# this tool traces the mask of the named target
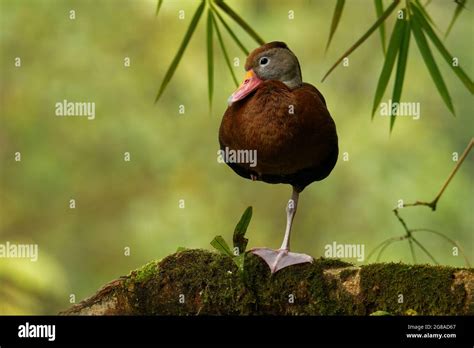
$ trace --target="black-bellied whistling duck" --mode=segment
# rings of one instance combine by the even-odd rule
[[[290,252],[289,248],[292,223],[297,209],[299,193],[309,184],[326,178],[335,166],[338,155],[338,141],[335,124],[327,109],[324,97],[314,86],[302,82],[301,69],[297,58],[284,42],[270,42],[254,50],[247,59],[245,66],[247,73],[242,84],[228,99],[228,107],[223,117],[219,133],[220,150],[236,152],[240,150],[257,151],[256,163],[244,163],[226,162],[236,173],[245,178],[274,184],[283,183],[292,185],[292,196],[287,205],[287,221],[285,235],[280,249],[255,248],[250,251],[261,257],[269,266],[272,273],[291,265],[314,261],[309,255]]]

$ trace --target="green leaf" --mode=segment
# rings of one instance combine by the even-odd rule
[[[227,65],[232,76],[234,82],[236,86],[238,86],[238,82],[237,80],[229,57],[222,37],[219,29],[217,21],[215,19],[214,15],[211,13],[213,23],[218,39],[220,45]]]
[[[242,215],[240,220],[236,226],[234,231],[233,238],[233,244],[234,248],[238,248],[239,252],[239,255],[245,252],[248,241],[248,239],[244,237],[252,217],[252,207],[248,207]]]
[[[225,21],[218,11],[211,3],[212,8],[214,13],[215,13],[222,24],[226,29],[227,31],[246,56],[250,55],[249,54],[249,52],[236,35]]]
[[[457,66],[453,66],[453,56],[450,54],[436,34],[427,21],[422,15],[417,7],[413,6],[414,17],[420,22],[423,29],[426,34],[427,34],[431,41],[436,47],[451,68],[470,92],[474,95],[474,84],[472,81],[459,65]]]
[[[400,45],[401,40],[403,33],[403,28],[406,21],[405,19],[397,19],[390,39],[384,63],[381,74],[380,74],[375,94],[372,112],[372,117],[373,119],[376,110],[385,92],[388,82],[390,78]]]
[[[155,14],[157,16],[158,16],[160,9],[164,0],[158,0],[156,9]]]
[[[166,73],[159,90],[155,99],[155,103],[158,101],[171,79],[178,65],[189,42],[196,28],[204,9],[205,1],[203,0],[197,9],[188,28],[184,38],[180,45],[179,49]]]
[[[230,249],[228,245],[225,241],[222,236],[218,235],[220,236],[216,236],[210,243],[214,248],[223,254],[227,255],[231,257],[235,257],[234,256]]]
[[[379,30],[381,39],[382,49],[385,56],[386,53],[386,49],[385,30],[385,24],[384,22],[380,25]],[[375,7],[377,16],[377,18],[381,17],[383,13],[383,5],[382,0],[374,0]]]
[[[424,59],[425,63],[434,82],[443,100],[450,111],[454,114],[454,110],[450,95],[439,70],[437,66],[423,32],[421,28],[421,24],[416,13],[412,17],[412,23],[411,27],[418,47]]]
[[[465,7],[465,5],[467,0],[458,0],[454,2],[456,2],[457,6],[455,10],[452,18],[445,35],[445,39],[448,36],[455,22],[462,11]]]
[[[207,26],[207,50],[208,72],[208,87],[209,105],[212,106],[213,91],[214,77],[213,48],[213,30],[212,13],[210,8],[208,9]]]
[[[324,76],[322,82],[326,79],[326,78],[338,65],[343,59],[349,55],[367,39],[385,20],[393,11],[399,4],[399,0],[394,0],[393,2],[369,29],[366,33],[339,58],[328,71]]]
[[[237,266],[239,270],[239,271],[241,274],[244,270],[245,257],[246,255],[247,254],[243,253],[237,256],[233,257],[233,261]]]
[[[434,22],[431,17],[425,9],[425,6],[427,6],[427,4],[424,6],[421,4],[419,0],[415,0],[415,5],[418,5],[420,9],[420,10],[428,21],[435,26],[436,26]]]
[[[179,246],[176,251],[176,253],[183,251],[188,250],[188,248],[180,246]]]
[[[392,97],[392,104],[400,102],[405,73],[406,69],[410,38],[410,22],[406,20],[403,20],[403,30],[398,57],[397,68],[396,72],[393,92]],[[396,117],[394,114],[390,118],[390,131],[392,131]]]
[[[222,0],[215,0],[215,4],[220,8],[230,17],[246,31],[257,43],[261,45],[265,44],[265,42],[247,23]]]
[[[341,17],[345,2],[345,0],[337,0],[336,6],[334,11],[331,25],[330,29],[329,38],[326,47],[326,51],[327,51],[333,36],[338,25]]]

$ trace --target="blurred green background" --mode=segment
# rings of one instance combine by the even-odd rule
[[[167,91],[156,105],[152,102],[199,1],[165,1],[158,18],[154,16],[156,1],[136,0],[30,1],[0,0],[1,84],[0,155],[0,243],[38,243],[39,261],[0,259],[0,314],[53,314],[68,307],[71,293],[78,301],[91,294],[103,284],[151,260],[173,253],[177,247],[210,248],[209,242],[219,233],[230,242],[235,224],[247,205],[255,209],[247,235],[250,247],[260,246],[279,247],[283,235],[286,218],[284,210],[291,191],[289,186],[252,182],[238,177],[227,166],[216,162],[218,128],[228,97],[235,87],[215,41],[216,87],[212,113],[208,107],[204,16]],[[391,211],[399,198],[407,202],[432,199],[454,166],[452,152],[462,152],[472,136],[474,107],[472,97],[438,54],[434,53],[451,94],[457,114],[454,118],[444,105],[412,39],[402,101],[421,102],[421,119],[399,118],[390,136],[387,117],[369,118],[374,94],[383,59],[378,32],[351,56],[349,67],[340,67],[321,85],[322,76],[339,55],[364,33],[376,17],[372,1],[349,0],[328,53],[324,54],[335,1],[227,0],[228,4],[244,17],[266,41],[284,40],[300,59],[304,80],[317,86],[324,95],[338,130],[341,153],[349,153],[349,162],[340,159],[329,179],[312,185],[302,193],[291,244],[294,250],[322,257],[326,243],[363,243],[367,254],[381,240],[404,233]],[[471,154],[447,190],[435,213],[422,206],[401,211],[409,226],[438,229],[460,243],[473,260],[473,158]],[[457,57],[470,77],[474,76],[472,41],[474,34],[473,11],[463,11],[446,42],[449,51]],[[96,102],[96,119],[55,117],[55,104],[63,100]],[[462,256],[452,256],[452,247],[440,238],[419,234],[419,238],[442,264],[464,266]],[[428,9],[443,33],[456,6],[453,1],[432,1]],[[407,242],[389,246],[382,260],[412,262]],[[234,68],[239,79],[244,75],[244,56],[221,27],[231,57],[238,57],[243,65]],[[229,23],[250,49],[257,46],[234,22]],[[21,57],[22,67],[14,67],[14,57]],[[430,262],[421,252],[416,253],[420,262]],[[76,20],[69,20],[69,10],[76,10]],[[76,199],[76,209],[69,209],[69,199]],[[177,12],[184,9],[186,18],[179,21]],[[16,151],[21,152],[21,163],[13,160]],[[130,57],[131,67],[124,67],[124,57]],[[131,162],[124,161],[124,152],[131,153]],[[288,10],[293,10],[296,18],[288,20]],[[389,19],[387,29],[390,34],[394,18]],[[383,100],[390,99],[391,83]],[[185,105],[185,114],[179,114],[179,105]],[[126,247],[131,249],[130,257],[123,254]],[[179,200],[184,199],[185,209],[179,208]]]

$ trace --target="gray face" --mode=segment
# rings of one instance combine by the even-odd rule
[[[252,65],[254,71],[261,80],[277,80],[283,82],[290,88],[294,88],[300,86],[302,82],[301,74],[299,64],[297,58],[290,50],[282,48],[273,48],[259,54],[255,59]]]

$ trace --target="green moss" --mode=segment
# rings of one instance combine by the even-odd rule
[[[128,292],[133,293],[135,310],[141,314],[182,315],[365,315],[379,311],[384,311],[396,315],[433,315],[462,313],[465,305],[466,292],[463,285],[453,286],[453,273],[455,269],[447,267],[417,266],[398,264],[378,264],[363,266],[360,271],[360,293],[357,284],[346,283],[358,270],[348,263],[332,259],[317,259],[311,264],[303,264],[287,267],[272,275],[264,260],[250,253],[246,254],[243,273],[239,272],[237,266],[230,257],[214,252],[187,249],[171,255],[159,262],[154,260],[141,268],[130,273],[126,283]],[[325,270],[346,267],[337,275]],[[398,294],[403,294],[403,303],[398,303]]]
[[[455,315],[462,312],[464,306],[465,290],[463,286],[457,286],[452,289],[455,268],[440,266],[416,265],[391,264],[375,264],[363,266],[361,270],[361,289],[368,312],[385,311],[399,315],[404,315],[415,312],[420,315]],[[403,295],[403,302],[400,303],[402,299],[399,295]]]
[[[160,260],[154,260],[135,270],[131,271],[127,277],[126,284],[127,287],[134,287],[137,283],[141,283],[145,282],[153,277],[156,272],[157,272]]]
[[[255,314],[264,314],[274,315],[283,313],[295,315],[299,315],[308,314],[318,303],[311,299],[318,298],[324,293],[323,284],[322,269],[319,264],[302,264],[283,269],[273,275],[264,261],[260,258],[252,254],[247,254],[246,261],[244,267],[244,274],[245,284],[247,288],[252,294],[255,299]]]
[[[356,269],[345,269],[340,272],[340,278],[342,282],[346,281],[348,279],[352,276],[356,274],[359,271]]]
[[[148,280],[154,275],[158,268],[159,261],[155,260],[148,263],[140,269],[137,272],[135,276],[135,281],[138,282],[144,282]]]
[[[354,304],[349,294],[340,291],[336,280],[327,282],[324,276],[324,269],[352,266],[349,264],[338,260],[321,258],[316,260],[311,264],[300,264],[285,268],[274,274],[271,274],[269,268],[263,260],[252,254],[247,255],[245,267],[245,285],[252,293],[256,300],[256,306],[254,314],[295,315],[324,315],[349,313],[354,314]]]
[[[335,259],[318,259],[312,264],[295,265],[272,274],[263,260],[248,252],[245,258],[244,273],[240,274],[232,259],[222,254],[201,250],[192,250],[188,249],[169,256],[160,262],[152,261],[140,269],[130,272],[127,287],[135,292],[137,310],[146,314],[184,315],[203,314],[213,315],[220,314],[282,314],[299,315],[322,314],[337,314],[342,311],[340,306],[341,296],[328,296],[337,289],[337,283],[326,283],[323,274],[325,269],[344,267],[351,265]]]
[[[235,305],[239,301],[244,290],[243,286],[239,280],[238,270],[231,258],[217,253],[200,250],[185,250],[169,256],[161,261],[158,272],[150,279],[146,289],[147,295],[143,294],[142,308],[146,314],[190,315],[197,314],[228,314],[237,313],[242,309]],[[153,293],[148,293],[151,288]]]
[[[339,260],[340,259],[324,258],[320,258],[315,260],[315,262],[319,264],[322,268],[327,269],[336,268],[340,268],[354,266],[353,264]]]

